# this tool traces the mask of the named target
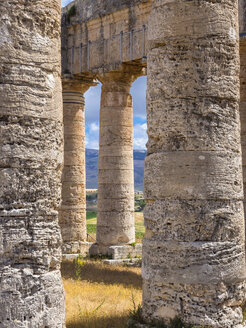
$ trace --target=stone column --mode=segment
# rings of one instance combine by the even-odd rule
[[[146,231],[143,247],[143,314],[149,320],[156,319],[168,322],[170,318],[177,316],[187,323],[204,327],[237,328],[242,327],[242,306],[245,301],[245,253],[242,173],[239,114],[239,61],[237,0],[222,1],[179,1],[155,0],[153,5],[149,20],[148,86],[147,101],[148,134],[149,138],[145,168],[145,195],[147,202],[144,215]]]
[[[240,107],[241,129],[241,141],[242,147],[243,169],[243,174],[244,196],[244,209],[246,209],[246,4],[244,0],[239,0],[239,16],[240,38]]]
[[[87,251],[86,244],[87,233],[86,228],[86,187],[85,164],[85,107],[84,94],[91,86],[96,84],[92,82],[74,78],[63,78],[63,111],[64,133],[64,166],[62,180],[62,203],[59,222],[62,230],[63,246],[63,254],[79,253],[83,254]]]
[[[60,73],[60,0],[26,1],[6,0],[0,2],[0,150],[0,328],[19,327],[39,327],[60,328],[65,327],[65,318],[64,295],[60,272],[61,250],[61,236],[58,221],[58,210],[61,198],[61,175],[63,160],[62,95]]]
[[[130,86],[137,76],[129,69],[129,71],[115,72],[108,73],[98,79],[102,82],[101,106],[100,115],[99,161],[98,168],[98,205],[97,228],[97,243],[100,245],[118,245],[127,244],[135,242],[134,209],[134,188],[133,165],[133,125],[132,98],[130,94]]]
[[[239,28],[240,36],[242,37],[246,37],[246,4],[245,0],[238,0],[239,6]]]

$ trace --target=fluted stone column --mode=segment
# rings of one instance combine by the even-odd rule
[[[177,316],[187,323],[204,327],[233,328],[242,327],[242,305],[245,301],[245,249],[242,173],[239,114],[239,62],[237,0],[223,1],[176,1],[160,0],[153,2],[148,28],[150,49],[148,55],[147,117],[149,138],[145,168],[145,195],[147,203],[144,214],[146,231],[143,247],[143,314],[149,320],[154,318],[168,322],[170,318]]]
[[[238,0],[239,6],[239,27],[240,37],[246,37],[246,4],[245,0]]]
[[[0,2],[0,150],[0,328],[48,327],[53,328],[65,327],[64,293],[60,273],[61,247],[61,236],[58,221],[58,210],[61,198],[61,175],[63,160],[62,95],[60,75],[60,0],[27,1],[6,0]]]
[[[138,75],[134,75],[134,67],[133,71],[125,69],[120,72],[114,72],[108,73],[99,78],[102,83],[101,105],[100,116],[99,160],[98,183],[98,206],[97,229],[97,243],[100,245],[116,245],[127,244],[135,242],[134,211],[134,189],[133,166],[133,125],[132,98],[130,94],[130,89],[132,82],[136,79]]]
[[[239,0],[239,16],[240,38],[240,107],[241,129],[241,141],[242,147],[243,169],[243,173],[244,195],[244,209],[246,209],[246,2],[243,0]]]
[[[85,245],[87,236],[86,225],[86,187],[85,164],[85,107],[84,94],[91,86],[96,84],[91,81],[86,81],[81,79],[71,78],[63,78],[63,109],[64,131],[64,164],[62,180],[62,203],[59,222],[62,230],[63,246],[63,254],[79,253],[83,253],[87,250]]]

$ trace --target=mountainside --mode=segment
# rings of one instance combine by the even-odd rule
[[[90,149],[86,149],[86,188],[89,189],[97,189],[98,166],[98,150]],[[146,151],[142,150],[134,150],[134,178],[135,190],[143,190],[144,170],[144,160],[146,155]]]

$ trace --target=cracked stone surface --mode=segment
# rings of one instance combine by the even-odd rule
[[[0,328],[60,328],[65,327],[64,293],[60,273],[61,247],[61,236],[58,224],[58,209],[61,197],[61,173],[63,162],[63,154],[62,102],[60,74],[60,0],[27,1],[7,0],[0,3],[0,159]]]
[[[145,166],[145,195],[147,202],[144,213],[146,229],[146,233],[143,245],[143,313],[147,319],[157,319],[166,321],[178,315],[184,322],[205,327],[227,328],[242,327],[242,311],[241,306],[245,300],[245,268],[243,195],[242,162],[241,157],[239,104],[239,75],[238,0],[210,1],[181,1],[155,0],[149,20],[148,41],[149,39],[147,105],[148,135],[147,156]]]
[[[240,0],[238,1],[239,3],[239,32],[242,33],[246,33],[246,4],[245,0]]]
[[[240,39],[240,108],[241,130],[241,140],[242,152],[243,174],[244,196],[244,211],[245,213],[246,205],[246,198],[245,200],[246,192],[246,37],[242,36]],[[242,9],[241,7],[241,12],[243,12]],[[246,8],[246,3],[245,5],[245,10]],[[246,28],[245,31],[246,33]]]

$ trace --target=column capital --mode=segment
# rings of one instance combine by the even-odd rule
[[[81,92],[83,95],[91,86],[95,86],[98,84],[95,78],[88,78],[72,77],[69,75],[64,75],[62,79],[62,85],[63,91],[70,92],[68,91],[75,92]]]
[[[130,88],[132,83],[139,77],[142,76],[146,75],[146,68],[141,65],[122,64],[120,69],[116,71],[114,71],[106,72],[96,77],[103,85],[103,87],[110,85],[110,89],[116,91],[116,92],[126,88]]]

